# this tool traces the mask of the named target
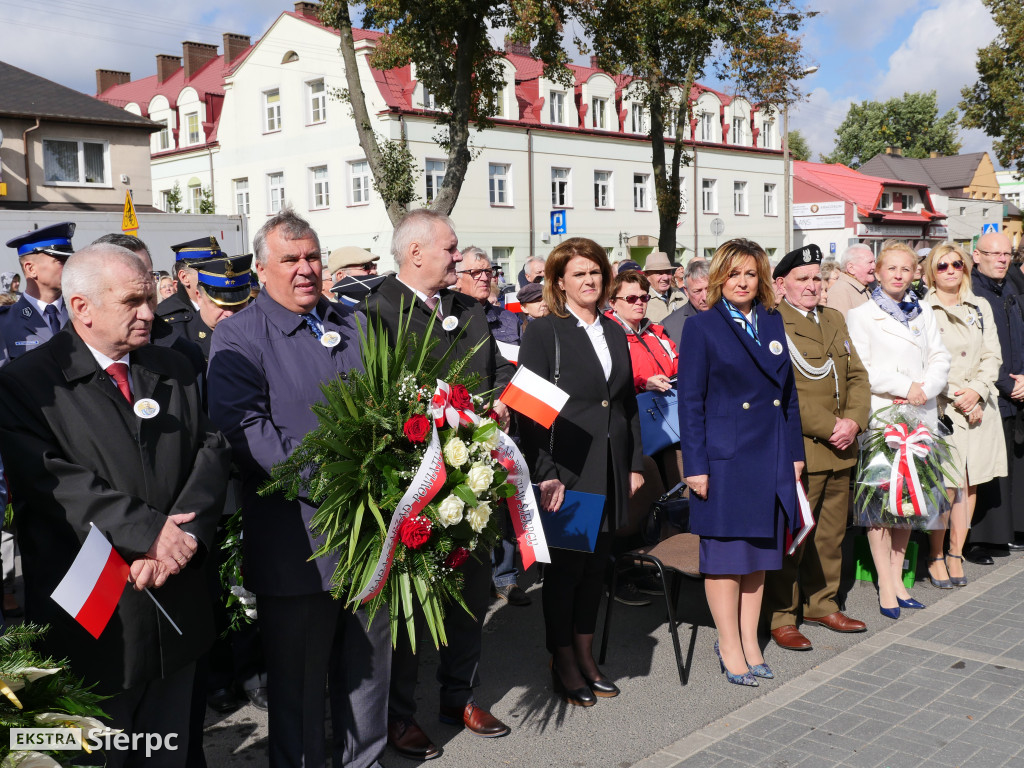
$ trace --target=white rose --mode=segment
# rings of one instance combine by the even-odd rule
[[[499,430],[495,429],[491,434],[489,438],[481,442],[481,445],[486,447],[488,451],[492,451],[498,448],[499,444]]]
[[[466,463],[469,459],[469,452],[467,447],[463,441],[458,437],[454,437],[446,443],[443,449],[444,459],[451,467],[459,467]]]
[[[480,494],[488,490],[494,478],[494,472],[490,467],[484,466],[474,466],[468,473],[467,483],[470,489],[476,494]]]
[[[466,516],[471,528],[478,533],[482,532],[488,523],[491,513],[490,505],[487,502],[483,502],[469,510]]]
[[[462,520],[463,516],[464,502],[456,496],[450,495],[439,504],[438,515],[439,519],[443,526],[449,527],[458,523]]]

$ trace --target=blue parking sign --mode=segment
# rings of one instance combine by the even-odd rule
[[[552,235],[563,235],[567,233],[566,212],[565,210],[557,210],[551,212],[550,219],[550,229]]]

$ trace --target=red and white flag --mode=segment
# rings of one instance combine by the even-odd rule
[[[545,427],[550,427],[569,398],[568,394],[552,383],[526,368],[520,365],[508,385],[499,398],[507,406],[528,417]]]
[[[518,299],[512,298],[514,299],[506,299],[504,307],[506,310],[515,313],[522,313],[521,304]]]
[[[130,570],[129,566],[100,531],[93,526],[69,570],[51,596],[57,603],[80,623],[97,640],[112,616],[129,577]]]

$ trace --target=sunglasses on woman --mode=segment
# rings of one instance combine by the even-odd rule
[[[620,296],[614,298],[617,300],[622,300],[631,305],[632,305],[639,301],[646,304],[650,301],[650,295],[646,294],[642,294],[638,295]]]
[[[965,265],[962,260],[956,260],[951,263],[941,262],[936,265],[936,271],[941,274],[951,267],[958,271],[962,271]]]

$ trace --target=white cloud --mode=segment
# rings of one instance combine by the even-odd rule
[[[845,118],[851,104],[859,100],[849,95],[835,96],[822,86],[811,90],[807,100],[796,105],[792,108],[790,116],[790,130],[799,130],[807,141],[812,151],[812,160],[818,161],[818,154],[829,154],[834,146],[836,128]]]
[[[902,96],[906,92],[937,90],[940,110],[948,110],[959,102],[961,88],[974,82],[977,75],[975,67],[977,49],[991,42],[998,31],[988,12],[979,0],[941,0],[938,6],[921,14],[904,43],[892,53],[888,60],[888,70],[875,89],[874,98],[883,99]]]
[[[809,54],[824,59],[830,58],[837,48],[869,50],[886,37],[903,20],[917,11],[924,0],[905,0],[896,4],[890,0],[817,0],[811,9],[819,12],[818,16],[809,22],[808,29],[811,33],[805,41]]]

